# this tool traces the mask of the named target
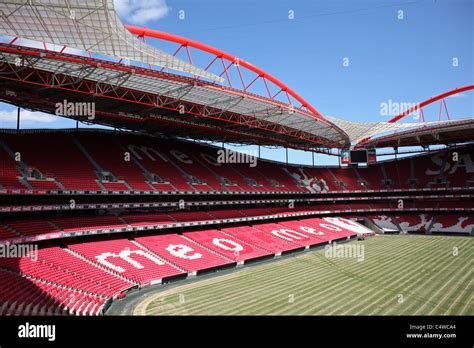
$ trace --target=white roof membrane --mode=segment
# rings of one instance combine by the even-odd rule
[[[10,36],[40,41],[87,51],[97,52],[110,56],[155,65],[221,82],[223,79],[209,72],[188,63],[143,42],[134,36],[126,29],[114,10],[113,0],[1,0],[0,15],[0,33]]]

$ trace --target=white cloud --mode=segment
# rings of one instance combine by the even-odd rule
[[[124,22],[142,25],[154,20],[158,20],[166,16],[170,10],[165,0],[114,0],[114,6],[117,13]]]
[[[35,112],[27,110],[21,110],[20,120],[21,124],[28,123],[28,124],[41,123],[52,123],[60,119],[60,117],[54,115],[48,114],[41,112]],[[4,122],[16,122],[17,118],[17,110],[15,109],[10,111],[0,110],[0,124]]]

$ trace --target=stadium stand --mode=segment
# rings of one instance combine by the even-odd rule
[[[384,231],[391,232],[399,232],[400,230],[396,222],[397,221],[394,221],[392,217],[387,215],[368,215],[368,218],[372,220],[374,224],[380,228]]]
[[[229,234],[237,239],[242,241],[256,246],[270,252],[278,254],[286,251],[293,250],[300,247],[296,244],[292,243],[269,233],[263,232],[259,229],[254,228],[249,226],[242,226],[238,227],[232,227],[220,229],[226,234]]]
[[[366,217],[384,232],[473,234],[474,222],[471,211],[474,207],[467,195],[461,200],[449,196],[445,199],[419,196],[404,200],[404,209],[397,208],[397,200],[377,191],[389,189],[443,189],[472,186],[474,169],[471,159],[472,147],[460,148],[458,162],[450,162],[451,152],[437,153],[383,162],[364,168],[311,167],[288,165],[262,160],[253,169],[247,164],[217,164],[218,148],[184,141],[158,139],[119,132],[54,132],[54,137],[48,132],[33,131],[14,135],[3,133],[0,142],[1,172],[0,189],[28,191],[43,194],[42,202],[8,205],[10,191],[3,191],[6,198],[0,228],[0,241],[21,242],[25,237],[40,244],[37,263],[26,258],[0,261],[1,276],[17,285],[17,292],[11,291],[11,286],[0,285],[1,295],[0,310],[3,315],[102,315],[110,302],[133,288],[169,282],[174,279],[233,266],[254,260],[325,244],[372,232],[346,219],[318,215],[310,217],[302,214],[345,214],[354,218]],[[222,203],[214,207],[215,197],[199,197],[199,210],[192,205],[185,208],[143,208],[142,204],[164,202],[145,198],[154,193],[180,191],[187,203],[194,203],[189,194],[219,193]],[[93,209],[64,213],[58,202],[64,204],[63,198],[54,196],[54,192],[63,190],[91,191],[90,196],[81,197],[81,203],[107,203],[116,209]],[[122,204],[130,204],[129,191],[144,192],[135,208],[116,208]],[[291,193],[304,199],[291,208],[288,199],[277,202],[279,193]],[[48,206],[49,199],[56,202],[50,210],[40,214],[19,214],[20,208],[30,212]],[[232,192],[240,194],[245,203],[233,206],[225,195]],[[251,203],[253,193],[268,193],[259,203]],[[114,232],[127,233],[133,229],[133,235],[111,238],[105,235]],[[56,148],[65,149],[51,159],[45,155]],[[329,197],[309,204],[307,198]],[[100,190],[115,193],[109,200]],[[203,220],[214,225],[207,227],[198,227]],[[21,153],[21,161],[14,161],[14,152]],[[213,220],[225,220],[225,225],[216,224]],[[176,202],[178,198],[171,194],[169,202]],[[82,236],[93,233],[102,236]]]
[[[276,223],[257,223],[250,225],[186,232],[182,235],[171,233],[148,236],[137,236],[133,239],[88,238],[70,242],[64,239],[62,247],[44,243],[37,255],[38,260],[34,261],[28,258],[0,260],[0,271],[5,278],[18,285],[18,293],[12,293],[3,285],[0,307],[2,315],[21,315],[25,314],[42,315],[51,314],[100,315],[110,300],[122,296],[124,292],[138,285],[143,286],[159,283],[176,276],[197,273],[256,259],[354,236],[358,233],[369,233],[366,228],[347,219],[337,218],[309,218],[283,221]],[[413,215],[396,216],[400,225],[410,230],[421,224],[427,226],[435,219],[439,219],[433,230],[441,232],[471,232],[474,226],[474,218],[460,215],[441,216]],[[170,216],[166,214],[124,215],[130,224],[140,223],[143,218],[171,222]],[[372,216],[372,220],[391,221],[387,216]],[[268,209],[260,209],[258,213],[270,213]],[[11,230],[3,225],[4,234]],[[19,228],[15,222],[10,221],[8,226],[12,225]],[[189,216],[183,216],[183,220],[189,220]],[[33,289],[42,289],[41,293]]]
[[[147,183],[143,170],[131,159],[126,161],[126,152],[119,143],[106,137],[97,137],[96,134],[86,133],[76,135],[78,145],[82,146],[85,151],[91,156],[90,158],[98,171],[105,174],[104,176],[112,179],[125,181],[131,189],[138,191],[152,191],[152,187]],[[114,183],[103,184],[107,190],[128,190],[127,186],[123,184],[114,185]]]
[[[164,213],[145,213],[141,214],[127,214],[120,216],[123,220],[132,226],[137,226],[152,225],[163,224],[174,223],[177,221],[169,215]]]
[[[17,164],[14,159],[14,153],[8,154],[4,148],[2,148],[3,143],[0,139],[0,164],[1,162],[0,171],[0,187],[7,189],[24,189],[29,188],[23,184],[19,180],[21,173],[17,168]]]
[[[289,227],[282,224],[274,223],[269,223],[267,224],[262,224],[254,225],[253,227],[265,233],[297,245],[305,247],[312,245],[320,244],[321,240],[312,236],[308,233],[298,230],[294,230]]]
[[[15,238],[20,236],[19,232],[16,231],[4,225],[0,225],[0,239],[4,239]]]
[[[243,176],[238,173],[231,165],[220,163],[218,161],[218,157],[216,153],[216,149],[210,148],[202,147],[199,157],[195,152],[191,154],[196,161],[200,160],[210,171],[214,172],[219,181],[220,185],[224,187],[229,191],[240,192],[245,191],[250,192],[255,191],[255,188],[246,181]]]
[[[252,245],[239,240],[223,233],[217,230],[205,230],[203,231],[197,231],[184,233],[184,236],[209,249],[213,250],[217,253],[223,255],[228,258],[237,261],[246,261],[271,254],[269,252]]]
[[[213,218],[218,219],[222,219],[241,218],[247,216],[242,211],[238,210],[212,210],[207,213]]]
[[[361,182],[365,184],[363,186],[367,189],[371,190],[375,190],[388,189],[387,180],[385,175],[384,166],[383,162],[378,164],[379,165],[364,167],[366,168],[356,168],[361,178]]]
[[[23,257],[18,260],[11,258],[0,258],[0,271],[2,275],[2,281],[0,286],[5,286],[7,280],[18,285],[17,294],[9,291],[2,291],[2,314],[7,315],[62,314],[66,313],[80,315],[94,315],[101,314],[101,308],[107,299],[113,298],[123,291],[136,285],[135,284],[105,271],[79,258],[59,247],[47,245],[40,248],[34,257]],[[34,291],[36,287],[42,291]]]
[[[169,227],[178,224],[197,224],[201,222],[211,223],[215,220],[235,221],[235,219],[249,219],[257,217],[261,219],[284,216],[294,214],[320,214],[328,212],[356,212],[360,214],[366,213],[376,210],[392,210],[395,214],[404,210],[397,208],[397,203],[389,200],[387,202],[377,203],[326,204],[316,205],[310,207],[302,206],[291,208],[285,206],[281,207],[226,209],[219,209],[206,211],[186,210],[169,211],[165,212],[155,211],[138,212],[126,211],[117,215],[90,215],[54,216],[39,218],[30,217],[20,218],[8,218],[3,221],[0,231],[0,240],[15,240],[19,237],[29,236],[44,239],[59,238],[74,233],[104,233],[124,231],[150,229],[162,225]],[[390,222],[390,216],[385,217],[381,215],[375,216],[371,213],[374,223],[380,227],[394,230],[415,231],[419,227],[423,232],[427,227],[418,224],[406,213],[401,215],[409,220],[397,222]],[[459,211],[458,203],[450,201],[440,203],[419,201],[415,202],[408,201],[404,204],[406,209],[430,210],[432,214],[437,211],[444,214],[447,209]],[[474,207],[472,203],[466,201],[462,210],[471,211]],[[420,214],[414,214],[414,220],[427,214],[420,212]]]
[[[65,189],[76,190],[100,190],[100,186],[97,184],[93,166],[88,161],[73,141],[72,137],[69,134],[57,132],[53,138],[40,133],[27,133],[20,136],[16,135],[4,135],[4,142],[7,143],[12,152],[21,154],[21,161],[19,164],[23,170],[23,175],[26,179],[31,175],[39,176],[42,178],[48,178],[57,180]]]
[[[57,226],[63,231],[67,233],[69,232],[91,230],[101,229],[120,228],[126,226],[123,221],[118,218],[119,217],[108,215],[110,216],[91,216],[69,217],[55,217],[51,218],[51,222],[56,226]]]
[[[3,162],[0,183],[3,188],[18,189],[117,191],[178,191],[201,192],[219,191],[248,192],[330,192],[390,189],[453,187],[474,186],[474,163],[471,157],[472,147],[459,148],[458,162],[453,162],[448,151],[397,160],[391,160],[372,165],[367,168],[336,168],[281,166],[274,162],[259,160],[255,169],[244,163],[223,164],[217,163],[218,148],[176,140],[170,141],[124,133],[79,131],[75,132],[56,132],[50,136],[46,133],[34,132],[15,134],[2,134],[0,153]],[[17,152],[21,154],[21,161],[14,162],[12,155]],[[50,156],[58,148],[63,149],[58,155]]]
[[[177,222],[184,222],[201,221],[212,220],[213,218],[207,212],[195,211],[179,211],[175,212],[172,212],[168,214]]]
[[[361,190],[365,190],[366,186],[362,183],[358,176],[358,171],[354,168],[333,168],[329,170],[336,179],[336,183],[341,188],[339,189],[344,191],[347,190],[352,191]]]
[[[21,220],[15,220],[5,221],[4,224],[9,230],[17,233],[24,236],[41,234],[54,233],[59,231],[58,229],[47,221],[40,219],[23,219]]]
[[[95,241],[66,244],[68,248],[90,260],[142,285],[154,284],[160,282],[163,278],[173,276],[182,273],[182,271],[166,262],[158,256],[151,253],[128,240],[124,239],[117,239],[115,240]]]
[[[80,292],[54,283],[26,277],[0,269],[0,275],[2,279],[0,283],[0,293],[2,304],[0,308],[0,315],[62,315],[66,314],[75,315],[101,315],[106,299],[95,294]]]
[[[444,107],[450,122],[443,122],[441,110],[438,123],[397,124],[400,115],[389,122],[366,123],[325,117],[288,86],[248,62],[196,41],[132,26],[123,27],[112,7],[114,1],[105,1],[99,9],[93,1],[80,3],[81,18],[57,27],[61,12],[74,12],[75,1],[8,1],[8,11],[0,17],[2,36],[16,35],[0,44],[0,65],[1,101],[18,107],[17,129],[0,129],[0,245],[29,245],[37,247],[35,254],[16,257],[0,257],[0,315],[103,315],[111,302],[139,289],[235,267],[249,262],[359,238],[377,233],[474,234],[473,196],[474,176],[472,120],[451,120],[445,102]],[[296,165],[249,157],[251,163],[227,158],[238,153],[213,145],[219,143],[248,145],[284,147],[330,155],[343,154],[347,148],[387,149],[391,159],[363,166]],[[19,129],[23,123],[22,108],[63,116],[76,123],[76,129]],[[85,119],[81,112],[59,112],[52,107],[58,100],[70,105],[83,100],[94,106],[94,117]],[[145,37],[181,45],[172,56],[146,45]],[[75,42],[96,50],[88,56],[63,51]],[[471,84],[434,97],[418,106],[473,89]],[[214,58],[204,70],[193,64],[190,47],[195,57]],[[414,143],[425,153],[405,158],[409,152],[402,149]],[[111,129],[79,129],[81,123],[103,125]],[[22,46],[27,37],[41,42],[38,48]],[[189,64],[176,55],[185,47]],[[220,76],[210,72],[217,69],[215,61],[224,68]],[[53,35],[45,34],[45,23],[50,24]],[[57,45],[42,42],[48,35]],[[55,11],[47,11],[47,3],[54,3]],[[342,312],[339,302],[330,312]],[[109,33],[106,40],[96,41],[103,33]],[[125,52],[133,62],[115,57],[124,57]],[[367,307],[359,306],[358,313],[364,313]],[[86,30],[75,32],[87,22]],[[432,151],[441,143],[445,149]],[[356,292],[352,303],[362,295]],[[235,80],[237,71],[242,86]],[[268,93],[260,96],[259,88]]]
[[[354,226],[350,221],[346,219],[332,218],[310,218],[302,220],[305,224],[312,226],[318,230],[328,234],[335,239],[345,238],[357,235],[357,231],[362,233],[367,231],[367,230],[358,226]]]
[[[219,255],[213,251],[207,249],[195,242],[182,236],[174,234],[168,234],[164,235],[144,237],[139,237],[135,238],[136,241],[164,259],[181,268],[189,272],[195,272],[210,269],[232,263],[232,261]]]
[[[474,228],[474,217],[469,214],[445,214],[411,214],[407,214],[390,216],[382,215],[377,216],[369,215],[368,217],[379,227],[387,231],[397,231],[412,233],[458,233],[471,234]]]
[[[278,165],[265,161],[261,161],[256,168],[267,180],[274,181],[272,182],[280,186],[273,186],[273,190],[278,191],[288,191],[301,192],[305,190],[296,185],[295,180],[290,176]]]
[[[309,237],[309,241],[305,241],[304,245],[315,245],[324,243],[331,240],[336,239],[334,236],[329,233],[325,233],[322,229],[317,230],[313,227],[309,226],[304,220],[297,220],[293,221],[282,221],[277,224],[282,226],[298,232],[304,235]],[[285,235],[282,236],[285,237]]]
[[[26,181],[27,185],[33,189],[44,190],[60,190],[61,188],[56,182],[52,180],[47,180],[33,179],[28,178]]]
[[[405,214],[403,215],[399,215],[395,216],[395,220],[396,219],[402,231],[411,232],[418,232],[423,233],[427,232],[433,221],[433,216],[426,214]]]
[[[474,216],[471,215],[469,216],[458,214],[452,214],[448,215],[444,215],[436,216],[436,219],[430,231],[432,232],[455,233],[459,233],[472,234],[474,230]]]
[[[200,184],[199,188],[203,191],[209,191],[211,190],[203,181],[189,175],[185,176],[186,173],[177,165],[174,158],[166,156],[162,142],[155,142],[150,139],[142,139],[138,138],[124,137],[121,141],[122,146],[129,151],[131,155],[142,168],[146,170],[148,177],[152,178],[152,181],[158,183],[171,183],[173,187],[180,191],[195,191],[192,184]]]

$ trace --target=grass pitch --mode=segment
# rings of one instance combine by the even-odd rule
[[[324,250],[304,253],[298,256],[274,261],[242,269],[231,273],[177,286],[149,295],[135,307],[134,314],[139,315],[474,315],[474,238],[435,236],[410,236],[378,236],[355,242],[364,244],[364,261],[358,261],[354,258],[327,258]]]

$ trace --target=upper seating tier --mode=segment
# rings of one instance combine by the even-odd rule
[[[314,192],[417,188],[474,186],[473,146],[456,149],[457,155],[453,156],[453,150],[449,150],[374,164],[368,168],[308,167],[289,165],[259,159],[254,163],[236,163],[232,160],[222,161],[220,153],[223,149],[202,144],[117,132],[58,132],[0,133],[0,189],[27,189],[97,191],[176,191],[199,192],[224,191],[231,192]]]

